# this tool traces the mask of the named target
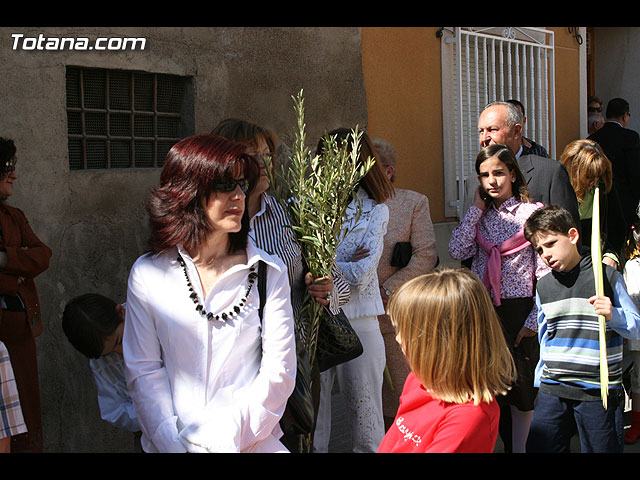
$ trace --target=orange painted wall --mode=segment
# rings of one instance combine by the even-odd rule
[[[580,138],[580,102],[586,102],[586,98],[580,99],[579,82],[580,78],[579,55],[579,46],[576,40],[566,27],[550,27],[554,31],[556,82],[556,156],[559,158],[565,146],[572,141]]]
[[[429,197],[432,220],[437,223],[445,220],[443,212],[442,117],[440,53],[440,40],[435,36],[436,28],[368,27],[362,29],[362,58],[367,98],[368,118],[367,133],[373,137],[382,137],[393,143],[398,155],[397,163],[396,186],[421,192]]]

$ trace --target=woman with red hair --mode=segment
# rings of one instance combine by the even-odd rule
[[[142,446],[145,452],[284,452],[279,421],[295,383],[296,361],[293,320],[286,267],[281,261],[247,242],[248,220],[245,208],[246,195],[258,180],[259,168],[255,158],[247,154],[244,146],[215,135],[197,135],[181,140],[169,151],[161,175],[160,184],[152,193],[148,206],[151,230],[150,251],[134,262],[129,279],[123,349],[126,365],[127,383],[142,429]],[[260,263],[266,266],[266,301],[260,313],[259,283],[256,279]]]

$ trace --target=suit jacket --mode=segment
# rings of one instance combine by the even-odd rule
[[[640,137],[637,132],[623,127],[617,122],[608,121],[597,131],[587,138],[599,144],[612,164],[613,174],[613,182],[617,189],[627,229],[637,219],[636,208],[640,199]]]
[[[550,204],[562,206],[570,212],[574,219],[579,231],[581,231],[577,199],[567,171],[563,164],[551,158],[534,155],[521,155],[518,159],[519,167],[528,185],[532,203],[540,202],[544,204]],[[465,186],[465,200],[462,215],[464,215],[473,202],[475,191],[480,184],[476,176],[469,176]]]
[[[38,336],[43,330],[40,315],[40,306],[34,278],[48,268],[52,250],[39,239],[32,230],[22,210],[0,203],[0,249],[6,250],[8,257],[8,265],[0,274],[0,295],[14,296],[19,295],[25,305],[30,328],[33,336]],[[24,282],[19,282],[19,277],[24,277]]]
[[[530,155],[528,154],[536,155],[544,157],[549,157],[547,150],[541,145],[530,139],[526,138],[524,139],[529,142],[531,146],[529,147],[523,145],[523,151],[522,155]]]

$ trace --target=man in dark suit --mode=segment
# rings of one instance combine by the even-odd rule
[[[521,155],[526,155],[531,154],[540,156],[545,157],[549,157],[548,153],[544,147],[533,140],[526,138],[522,133],[521,138],[523,149]],[[526,122],[525,107],[520,101],[515,99],[507,100],[507,102],[516,106],[520,112],[522,119],[522,127],[523,133]]]
[[[630,117],[629,103],[621,98],[614,98],[608,102],[607,108],[605,113],[607,121],[601,128],[587,138],[598,143],[612,164],[613,176],[613,183],[618,192],[626,229],[630,228],[632,223],[637,220],[636,208],[640,199],[640,137],[638,133],[630,129],[626,128]]]
[[[551,158],[528,154],[523,154],[522,135],[522,116],[517,107],[507,102],[493,102],[485,107],[478,120],[479,141],[482,148],[494,144],[503,144],[510,147],[518,159],[519,166],[528,184],[532,201],[562,206],[570,212],[579,226],[580,220],[577,200],[566,169],[561,163]],[[480,185],[475,176],[469,176],[465,187],[465,199],[461,216],[465,214],[473,200],[476,188]]]

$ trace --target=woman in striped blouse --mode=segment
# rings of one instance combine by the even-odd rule
[[[306,291],[320,303],[326,306],[334,313],[338,313],[340,307],[350,300],[350,287],[339,268],[335,266],[331,276],[313,279],[304,264],[301,248],[296,239],[294,231],[288,226],[292,224],[285,210],[268,191],[270,186],[264,162],[265,157],[276,158],[278,140],[275,134],[267,129],[243,120],[231,118],[222,121],[210,132],[247,145],[247,152],[262,159],[260,177],[247,199],[247,209],[250,219],[249,241],[259,248],[280,258],[286,264],[291,290],[291,300],[297,332],[300,333],[299,314]],[[312,383],[314,390],[313,394],[316,411],[319,403],[319,372],[315,367],[311,373],[317,380]],[[297,448],[297,439],[286,436],[281,441],[292,451]]]
[[[310,273],[305,270],[302,253],[293,231],[289,226],[291,222],[286,212],[273,196],[268,194],[269,182],[263,161],[260,178],[247,200],[247,207],[250,218],[250,240],[262,249],[281,258],[289,270],[289,276],[292,293],[292,303],[295,316],[300,307],[306,290],[322,304],[327,306],[335,313],[350,299],[350,288],[339,269],[335,269],[331,278],[312,279]],[[278,140],[274,133],[260,126],[238,119],[225,119],[210,132],[247,145],[248,153],[255,155],[263,160],[268,157],[276,158]]]

